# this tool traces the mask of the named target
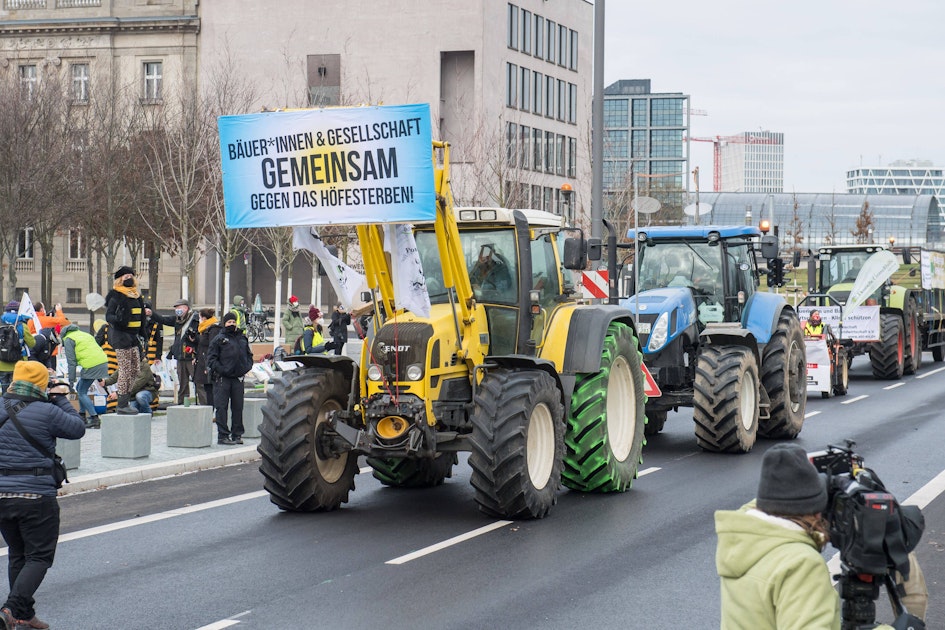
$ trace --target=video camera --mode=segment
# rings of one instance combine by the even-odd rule
[[[885,584],[895,615],[900,616],[904,613],[900,598],[903,593],[894,580],[898,573],[904,582],[909,579],[909,553],[916,548],[924,530],[924,517],[917,506],[901,506],[872,469],[865,467],[863,458],[852,450],[856,443],[847,439],[845,447],[829,445],[826,450],[807,455],[817,470],[827,475],[828,506],[824,516],[829,525],[830,543],[839,550],[842,570],[839,580],[841,587],[843,630],[872,627],[875,617],[875,600],[879,597],[880,584]]]

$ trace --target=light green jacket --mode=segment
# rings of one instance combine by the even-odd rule
[[[840,601],[825,562],[810,536],[794,524],[782,519],[763,518],[752,502],[735,511],[716,511],[715,519],[718,542],[716,558],[717,571],[721,579],[721,630],[837,630],[841,627]]]

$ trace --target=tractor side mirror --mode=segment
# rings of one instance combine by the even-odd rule
[[[792,262],[792,266],[795,270],[800,266],[801,258],[801,254],[800,250],[794,251]]]
[[[909,247],[904,247],[902,251],[902,256],[903,260],[906,265],[912,264],[911,255],[911,251]]]
[[[590,247],[583,238],[569,237],[564,241],[562,266],[566,269],[573,270],[582,270],[586,267],[588,255],[588,251]],[[599,251],[599,238],[598,241],[598,253]]]

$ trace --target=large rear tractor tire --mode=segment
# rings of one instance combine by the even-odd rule
[[[904,313],[905,331],[904,374],[914,374],[918,372],[922,362],[922,344],[921,333],[918,320],[918,307],[914,299],[910,297],[906,300]]]
[[[904,374],[905,337],[902,321],[898,315],[892,314],[881,314],[881,341],[873,343],[870,347],[869,354],[873,374],[875,378],[887,380],[899,380]]]
[[[836,365],[834,366],[835,374],[833,375],[832,392],[835,396],[843,396],[847,394],[849,385],[849,362],[847,358],[846,348],[840,347],[837,351]]]
[[[942,362],[945,358],[945,347],[939,345],[933,347],[932,350],[933,362]]]
[[[664,409],[660,409],[658,410],[646,410],[646,416],[647,418],[644,433],[646,437],[658,435],[663,429],[668,416],[668,410]]]
[[[750,451],[756,441],[759,415],[759,378],[757,364],[750,349],[740,346],[709,346],[701,352],[697,361],[694,385],[694,409],[695,433],[698,445],[705,450],[713,452],[742,453]]]
[[[367,458],[367,462],[373,469],[373,476],[384,485],[405,488],[425,488],[437,486],[443,483],[445,479],[452,476],[452,468],[457,462],[457,455],[453,453],[442,453],[433,459],[385,458]]]
[[[779,317],[777,326],[769,342],[765,347],[762,362],[761,380],[771,402],[769,418],[759,421],[758,434],[763,437],[781,439],[793,439],[799,434],[803,426],[806,406],[807,369],[804,338],[796,312],[785,307]]]
[[[329,412],[344,409],[351,383],[340,372],[314,368],[301,368],[297,370],[283,372],[272,380],[267,402],[263,409],[263,422],[260,428],[261,438],[258,450],[261,455],[260,471],[265,478],[264,487],[269,493],[271,501],[281,509],[292,511],[332,511],[347,501],[349,492],[354,489],[354,478],[357,473],[357,457],[349,452],[333,457],[321,457],[316,450],[316,436],[320,425],[327,422]]]
[[[545,517],[556,502],[560,484],[564,446],[564,411],[560,392],[552,376],[539,370],[493,369],[484,376],[476,392],[471,420],[473,427],[469,463],[472,469],[471,480],[480,511],[491,516],[517,519],[540,518]]]
[[[595,373],[579,374],[576,381],[565,438],[565,465],[562,479],[565,487],[586,492],[623,492],[630,488],[642,458],[642,451],[645,441],[645,412],[644,377],[636,339],[631,328],[623,324],[614,322],[609,325],[604,341],[600,370]]]

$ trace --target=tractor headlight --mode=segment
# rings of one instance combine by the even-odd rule
[[[376,364],[371,364],[367,371],[367,378],[372,381],[378,381],[382,380],[383,373],[381,367]]]
[[[423,376],[423,367],[419,364],[411,364],[407,366],[405,374],[408,381],[419,381]]]
[[[669,312],[664,312],[659,317],[652,327],[647,346],[649,351],[653,352],[658,350],[666,343],[668,336]]]

